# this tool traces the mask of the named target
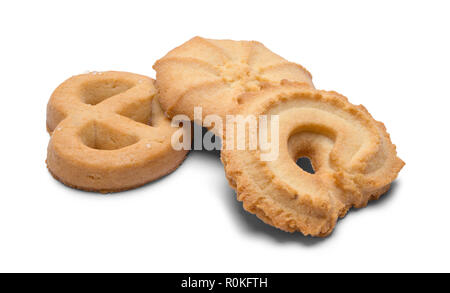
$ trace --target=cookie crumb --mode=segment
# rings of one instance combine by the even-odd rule
[[[87,73],[89,74],[96,75],[100,75],[104,73],[101,71],[91,71]]]

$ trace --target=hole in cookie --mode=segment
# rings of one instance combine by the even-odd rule
[[[82,95],[84,98],[84,102],[88,104],[95,105],[101,102],[106,99],[116,95],[124,92],[133,87],[132,83],[120,80],[109,79],[111,80],[102,80],[92,81],[85,84],[82,91]]]
[[[296,162],[296,163],[300,168],[306,172],[310,173],[311,174],[315,174],[315,171],[312,165],[310,158],[306,157],[300,157]]]
[[[138,142],[138,138],[132,135],[127,134],[120,131],[111,127],[111,126],[94,121],[92,121],[81,130],[80,135],[81,139],[85,145],[91,148],[101,150],[113,150],[120,149]]]

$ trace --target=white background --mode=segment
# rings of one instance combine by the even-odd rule
[[[389,272],[450,271],[449,155],[450,39],[450,7],[447,1],[279,1],[158,1],[2,1],[0,5],[1,155],[0,226],[0,272]],[[82,192],[65,187],[50,176],[44,163],[49,138],[45,126],[47,100],[56,86],[70,76],[90,70],[121,70],[154,76],[153,63],[167,52],[196,35],[241,40],[257,40],[287,59],[302,64],[312,72],[316,88],[339,91],[354,103],[365,105],[375,118],[385,123],[400,156],[407,163],[390,193],[362,210],[353,210],[339,222],[331,237],[320,239],[285,233],[262,223],[254,216],[245,212],[227,183],[221,163],[215,153],[193,152],[176,172],[158,181],[135,190],[109,195]]]

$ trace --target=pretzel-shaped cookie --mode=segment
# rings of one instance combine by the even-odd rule
[[[311,74],[300,65],[290,62],[267,49],[262,43],[251,41],[215,40],[195,37],[171,51],[161,59],[156,62],[153,67],[157,73],[157,85],[160,91],[160,102],[163,109],[170,118],[178,114],[187,115],[192,121],[194,117],[194,107],[201,106],[204,116],[212,114],[224,117],[241,104],[241,95],[250,92],[256,92],[270,85],[279,85],[283,79],[303,84],[309,87],[313,87]]]
[[[304,235],[325,236],[331,232],[334,227],[338,217],[343,217],[351,206],[364,207],[370,199],[376,199],[388,190],[391,183],[405,163],[396,156],[396,150],[383,124],[374,120],[364,107],[351,105],[345,97],[333,92],[319,91],[283,82],[282,86],[269,88],[245,98],[249,102],[242,105],[239,112],[245,115],[270,115],[279,115],[279,133],[270,133],[271,137],[279,136],[279,155],[274,161],[262,161],[260,156],[263,152],[260,148],[253,150],[227,150],[227,132],[223,141],[225,145],[221,157],[230,185],[237,191],[237,195],[246,210],[255,214],[265,222],[286,231],[301,231]],[[309,157],[315,170],[315,174],[307,173],[296,165],[297,159],[304,156]]]
[[[155,97],[157,93],[152,79],[145,76],[122,72],[105,72],[79,75],[68,79],[53,92],[47,107],[47,128],[51,135],[46,162],[50,173],[57,179],[65,184],[79,189],[103,192],[112,192],[134,188],[161,177],[173,171],[183,160],[187,151],[175,151],[171,145],[171,136],[176,129],[171,127],[170,122],[163,114]]]

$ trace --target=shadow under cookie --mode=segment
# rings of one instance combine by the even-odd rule
[[[290,233],[266,224],[256,216],[244,210],[241,202],[236,199],[236,193],[228,184],[224,179],[224,184],[218,187],[222,196],[232,215],[237,222],[239,227],[245,232],[256,237],[262,236],[278,243],[298,243],[304,246],[316,246],[321,244],[334,237],[339,231],[339,224],[336,228],[329,236],[324,238],[318,237],[305,236],[299,232]],[[344,221],[345,218],[357,214],[360,210],[371,209],[382,207],[391,201],[399,185],[399,181],[394,181],[392,184],[390,189],[377,200],[370,200],[366,208],[353,208],[342,218],[338,219],[338,221]]]

